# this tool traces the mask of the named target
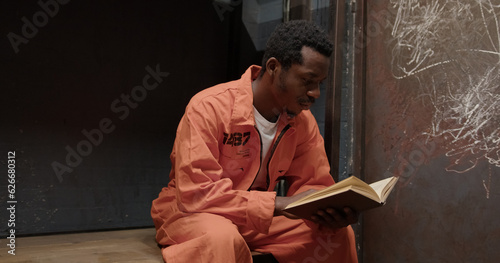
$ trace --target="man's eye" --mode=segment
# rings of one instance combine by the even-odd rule
[[[304,84],[306,85],[310,85],[313,81],[308,79],[303,79]]]

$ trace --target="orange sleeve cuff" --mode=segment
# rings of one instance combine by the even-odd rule
[[[271,225],[274,214],[276,193],[274,192],[250,191],[247,208],[247,224],[249,228],[254,229],[260,233],[267,234]]]

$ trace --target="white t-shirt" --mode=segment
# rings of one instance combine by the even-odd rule
[[[270,122],[266,119],[259,113],[254,106],[254,113],[256,125],[261,137],[262,145],[262,154],[263,156],[259,173],[254,183],[251,188],[253,190],[258,190],[267,191],[267,182],[266,184],[267,176],[267,165],[269,158],[270,152],[269,150],[277,132],[278,122]]]

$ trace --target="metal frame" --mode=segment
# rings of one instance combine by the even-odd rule
[[[326,93],[325,133],[325,148],[331,167],[337,167],[339,160],[340,130],[341,102],[342,75],[343,51],[344,40],[346,33],[345,17],[346,11],[345,1],[340,1],[330,0],[330,10],[329,31],[328,33],[334,44],[334,49],[330,65],[329,75],[327,80]],[[332,170],[331,172],[335,181],[339,180],[338,170]]]

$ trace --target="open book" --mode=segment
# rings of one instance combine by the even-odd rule
[[[324,189],[313,193],[288,205],[284,211],[309,220],[310,216],[317,212],[318,209],[325,209],[330,207],[342,210],[345,207],[349,207],[358,212],[360,212],[384,205],[387,198],[397,182],[398,177],[392,177],[384,179],[368,185],[368,184],[354,176],[350,177]]]

